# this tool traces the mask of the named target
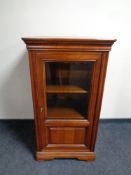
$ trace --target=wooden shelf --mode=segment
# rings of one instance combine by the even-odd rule
[[[85,90],[78,86],[71,86],[67,85],[63,86],[64,85],[60,86],[62,85],[55,85],[53,86],[47,86],[46,88],[46,92],[49,93],[85,93],[89,92]]]
[[[48,108],[47,117],[49,119],[84,119],[84,115],[83,117],[79,112],[72,108],[61,108],[56,107],[52,108]]]

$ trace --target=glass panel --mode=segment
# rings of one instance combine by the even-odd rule
[[[93,61],[89,61],[87,62],[46,62],[45,64],[46,78],[46,85],[47,105],[47,115],[46,117],[51,119],[82,119],[87,118],[88,108],[90,89],[91,80],[91,76],[93,69]]]

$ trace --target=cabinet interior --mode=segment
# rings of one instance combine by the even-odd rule
[[[86,62],[82,62],[77,61],[73,62],[48,62],[44,63],[45,65],[45,71],[47,102],[47,114],[46,118],[53,119],[84,119],[89,117],[87,117],[88,109],[88,101],[90,93],[91,77],[91,76],[93,69],[93,62],[90,61]]]

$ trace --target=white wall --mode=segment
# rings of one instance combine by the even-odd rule
[[[101,116],[101,118],[131,118],[131,1],[129,0],[10,0],[0,0],[0,74],[0,118],[32,118],[33,114],[30,83],[29,70],[27,56],[27,52],[24,43],[21,41],[21,37],[32,36],[69,37],[106,38],[116,38],[117,40],[112,49],[110,56],[104,94]]]

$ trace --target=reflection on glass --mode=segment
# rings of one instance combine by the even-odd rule
[[[89,99],[89,95],[91,80],[91,76],[93,69],[93,62],[89,61],[90,62],[46,62],[45,64],[46,76],[46,83],[47,103],[47,118],[58,119],[80,119],[87,118],[88,107]]]

